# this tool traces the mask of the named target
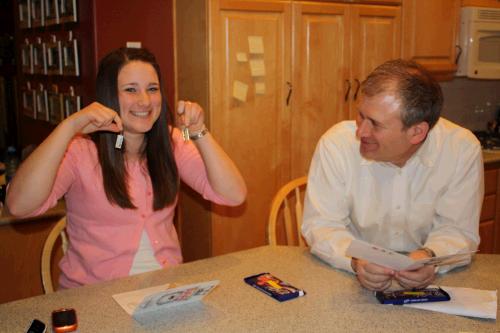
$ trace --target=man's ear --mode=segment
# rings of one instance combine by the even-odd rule
[[[408,132],[410,137],[410,143],[415,144],[419,144],[425,140],[429,131],[429,124],[426,122],[421,122],[412,126],[411,126]]]

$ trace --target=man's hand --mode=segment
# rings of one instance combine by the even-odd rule
[[[390,287],[392,282],[393,277],[395,273],[392,269],[386,268],[369,262],[361,259],[352,258],[351,263],[352,268],[357,273],[357,278],[362,286],[370,290],[377,291],[382,291]]]
[[[411,288],[421,289],[426,287],[434,281],[435,277],[435,267],[431,265],[427,265],[415,270],[409,271],[400,271],[395,273],[394,277],[401,286],[406,289],[413,289]],[[422,259],[430,257],[428,253],[422,250],[417,250],[410,253],[409,257],[416,260]]]

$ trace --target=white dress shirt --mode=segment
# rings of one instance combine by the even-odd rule
[[[484,174],[481,148],[478,141],[471,132],[445,119],[441,118],[431,131],[422,146],[401,168],[389,163],[366,160],[359,153],[359,141],[355,135],[356,126],[354,121],[346,121],[336,124],[322,136],[316,148],[310,168],[304,210],[302,232],[313,253],[334,267],[352,272],[351,258],[344,255],[354,237],[396,251],[409,252],[425,246],[433,250],[437,256],[476,250],[479,243],[479,220],[484,191]],[[445,272],[453,268],[471,262],[469,257],[465,262],[441,267],[438,272]]]

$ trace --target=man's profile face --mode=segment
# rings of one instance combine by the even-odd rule
[[[356,122],[357,126],[356,135],[360,142],[360,153],[366,159],[384,162],[389,162],[402,167],[416,150],[415,146],[410,141],[410,134],[408,129],[403,129],[400,113],[400,108],[401,104],[398,98],[392,93],[382,93],[371,97],[361,95],[356,105],[357,111],[357,115]]]

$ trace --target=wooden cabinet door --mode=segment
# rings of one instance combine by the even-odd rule
[[[481,222],[479,226],[480,242],[478,249],[479,253],[484,254],[494,254],[495,252],[494,234],[495,224],[495,220],[488,220],[490,221]]]
[[[406,0],[403,6],[404,23],[403,32],[403,44],[402,53],[404,58],[409,59],[413,59],[421,64],[436,75],[437,79],[450,79],[457,68],[455,63],[457,48],[457,36],[459,27],[460,11],[460,0]]]
[[[352,90],[351,101],[356,101],[359,85],[374,68],[386,61],[392,59],[399,58],[401,53],[401,8],[394,6],[383,6],[353,5],[351,14],[352,20],[352,26],[351,73]],[[356,115],[352,106],[350,109],[350,118],[354,119]]]
[[[284,182],[290,178],[289,169],[290,128],[289,109],[286,105],[288,89],[286,82],[290,82],[290,3],[274,1],[210,1],[211,34],[209,47],[211,51],[210,82],[210,124],[213,134],[224,149],[237,165],[246,181],[248,189],[247,201],[236,215],[234,209],[229,210],[222,207],[213,207],[212,232],[212,256],[265,244],[267,218],[273,196]]]
[[[328,3],[295,3],[293,7],[294,26],[293,33],[293,80],[292,107],[291,168],[292,178],[306,175],[316,145],[321,135],[337,122],[349,118],[344,105],[345,86],[344,82],[348,77],[350,43],[349,38],[349,28],[350,24],[348,15],[349,5]]]

